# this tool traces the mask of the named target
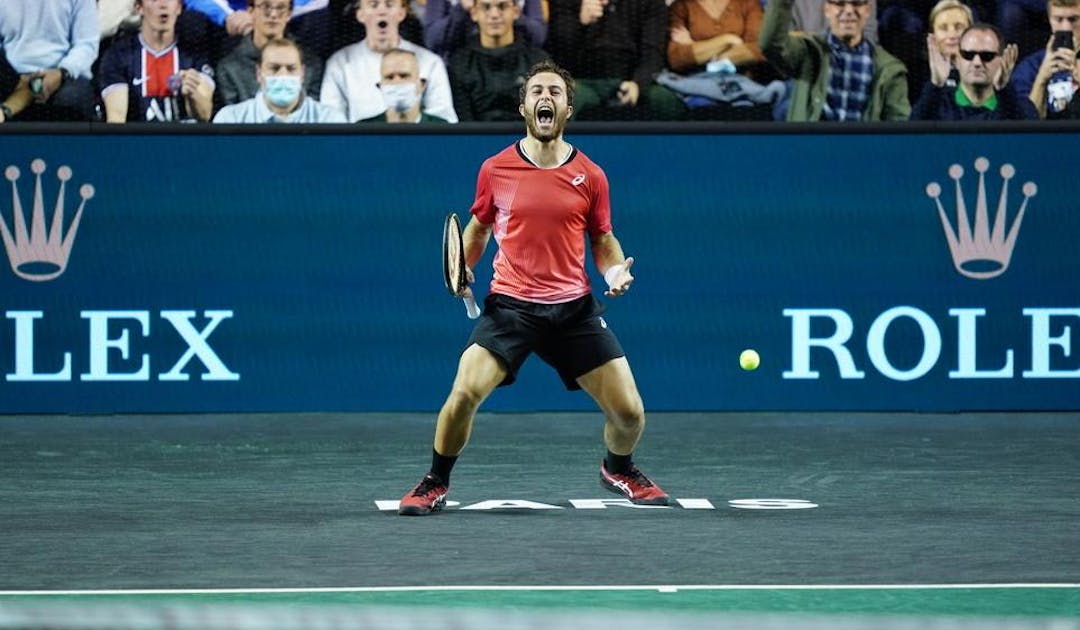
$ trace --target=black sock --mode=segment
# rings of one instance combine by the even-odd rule
[[[433,448],[433,454],[430,472],[436,475],[445,483],[449,485],[451,471],[458,457],[459,456],[445,456],[440,454]]]
[[[632,454],[624,455],[618,455],[608,450],[605,460],[607,471],[613,473],[627,473],[630,467],[632,459]]]

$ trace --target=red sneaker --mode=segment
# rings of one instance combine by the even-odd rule
[[[430,514],[443,508],[446,502],[445,498],[450,487],[437,476],[429,472],[423,478],[412,490],[403,497],[399,503],[399,515],[421,516]]]
[[[632,463],[627,473],[610,473],[606,468],[606,461],[602,461],[600,476],[600,482],[603,487],[614,493],[623,495],[635,504],[646,505],[669,505],[670,500],[667,494],[653,482]]]

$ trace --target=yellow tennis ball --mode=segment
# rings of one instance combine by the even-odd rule
[[[749,371],[757,369],[760,364],[760,358],[757,352],[752,349],[747,349],[742,351],[739,357],[739,363],[742,369]]]

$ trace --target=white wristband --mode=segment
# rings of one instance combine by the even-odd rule
[[[621,263],[611,266],[604,274],[604,279],[608,285],[609,289],[614,288],[615,284],[614,283],[617,275],[627,268],[625,264]]]

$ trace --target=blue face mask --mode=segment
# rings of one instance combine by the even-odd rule
[[[264,91],[269,101],[273,104],[279,107],[284,107],[290,105],[295,102],[300,94],[302,87],[300,77],[292,76],[267,76],[265,79],[265,86]]]

